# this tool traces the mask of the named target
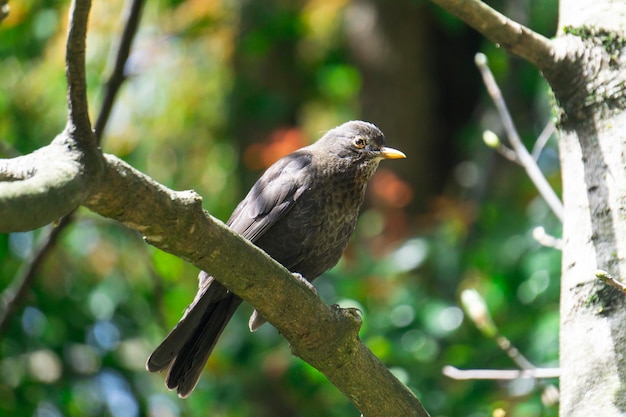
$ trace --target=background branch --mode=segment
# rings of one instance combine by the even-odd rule
[[[115,59],[104,87],[104,93],[99,114],[96,120],[94,129],[97,140],[100,143],[114,103],[117,94],[126,78],[125,72],[125,68],[129,55],[131,46],[138,28],[143,8],[144,0],[132,0],[124,14],[125,18],[125,25],[120,39],[117,44],[117,51],[115,55]]]
[[[494,132],[490,130],[483,131],[483,141],[486,145],[495,150],[501,155],[512,162],[521,165],[521,163],[517,155],[514,150],[504,145],[498,136]]]
[[[493,339],[497,344],[521,370],[537,369],[511,342],[509,339],[502,335],[491,316],[486,303],[482,296],[475,289],[466,289],[461,294],[461,300],[463,307],[467,314],[467,316],[486,337]]]
[[[51,225],[48,230],[42,238],[39,244],[29,258],[24,264],[12,282],[12,285],[4,290],[1,297],[2,310],[0,312],[0,334],[3,333],[12,316],[22,303],[26,296],[28,290],[32,284],[35,278],[35,273],[43,261],[46,255],[54,246],[57,241],[60,234],[71,221],[72,213],[61,219],[58,225]]]
[[[532,234],[533,238],[539,243],[544,246],[553,248],[558,250],[562,250],[563,246],[562,239],[557,238],[547,233],[544,227],[538,226],[533,229]]]
[[[486,57],[483,53],[478,53],[475,60],[489,94],[493,100],[506,132],[510,143],[518,158],[520,163],[524,168],[527,174],[538,190],[541,195],[558,219],[563,222],[564,211],[563,204],[550,185],[539,168],[535,160],[530,154],[523,144],[515,126],[499,88],[491,71],[488,66]]]
[[[550,120],[546,125],[535,142],[533,146],[532,153],[531,153],[534,160],[537,161],[539,158],[544,148],[548,141],[556,131],[554,124]]]
[[[452,366],[444,366],[442,373],[447,377],[458,380],[482,379],[505,380],[512,380],[522,378],[531,378],[535,379],[546,378],[560,378],[560,368],[537,368],[521,370],[498,370],[482,369],[462,370]]]
[[[519,371],[505,370],[473,370],[463,371],[451,366],[443,367],[443,374],[454,379],[503,379],[532,378],[544,378],[559,377],[560,369],[547,368],[543,369],[535,366],[513,345],[509,339],[502,335],[492,318],[485,301],[475,289],[467,289],[462,292],[461,297],[462,304],[467,316],[486,337],[494,339],[498,345],[520,369]],[[538,381],[539,385],[543,387],[543,394],[541,398],[545,397],[545,403],[557,403],[559,395],[557,387],[544,381]]]
[[[541,70],[545,69],[554,64],[553,49],[552,43],[549,39],[510,19],[479,0],[432,0],[432,1],[474,28],[493,42],[509,52],[527,60]]]

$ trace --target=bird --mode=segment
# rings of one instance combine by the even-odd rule
[[[385,146],[385,138],[381,130],[372,123],[357,120],[347,122],[328,131],[317,141],[281,158],[266,170],[235,209],[227,223],[230,228],[255,244],[311,287],[311,282],[338,262],[355,228],[359,211],[364,199],[367,185],[382,160],[406,158],[405,154],[398,150]],[[179,397],[186,398],[192,393],[219,337],[242,300],[207,272],[201,271],[198,276],[199,282],[198,292],[178,323],[149,357],[145,366],[149,372],[168,371],[164,382],[169,389],[176,389]],[[249,321],[250,330],[255,331],[266,320],[255,310]]]

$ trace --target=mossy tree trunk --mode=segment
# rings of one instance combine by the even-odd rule
[[[561,26],[565,33],[557,43],[561,59],[559,64],[544,73],[552,85],[559,112],[559,146],[561,158],[565,212],[563,237],[560,349],[561,377],[561,416],[623,416],[626,412],[626,397],[623,385],[626,380],[626,322],[625,295],[599,281],[594,274],[596,269],[605,270],[618,277],[626,277],[626,111],[626,53],[623,28],[602,27],[602,19],[579,26]],[[621,14],[622,22],[626,22],[626,14]]]

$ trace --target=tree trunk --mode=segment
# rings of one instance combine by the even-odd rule
[[[625,295],[599,281],[594,274],[596,269],[605,270],[618,277],[626,277],[626,111],[626,43],[625,38],[626,6],[622,3],[599,1],[590,2],[562,1],[559,28],[564,35],[555,40],[556,65],[543,72],[553,88],[559,112],[559,143],[562,171],[565,212],[563,236],[560,351],[561,375],[561,416],[623,416],[626,412],[626,392],[622,385],[626,378],[626,322]]]

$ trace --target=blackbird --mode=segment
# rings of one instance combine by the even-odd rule
[[[321,139],[282,158],[268,168],[237,207],[227,223],[232,229],[251,241],[300,278],[305,277],[310,282],[337,263],[354,229],[367,184],[382,159],[406,158],[402,152],[385,146],[384,135],[374,124],[361,121],[349,121],[327,132]],[[148,359],[146,367],[151,372],[169,369],[165,383],[169,389],[177,388],[178,395],[183,398],[191,394],[197,383],[210,354],[220,335],[242,300],[202,270],[199,275],[199,290],[179,322]],[[253,332],[265,321],[255,310],[248,325]]]

